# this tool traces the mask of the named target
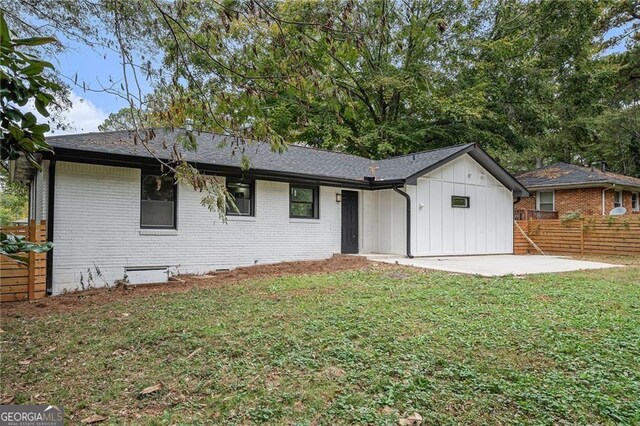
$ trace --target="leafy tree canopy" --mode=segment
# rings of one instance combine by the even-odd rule
[[[640,174],[638,96],[640,6],[632,0],[565,1],[475,0],[402,1],[382,0],[358,2],[348,0],[288,1],[251,0],[161,2],[154,0],[88,2],[72,14],[65,2],[51,0],[38,7],[39,19],[55,16],[54,25],[72,27],[76,36],[85,37],[120,52],[123,68],[121,92],[133,110],[154,116],[153,125],[182,126],[186,117],[193,119],[196,128],[231,135],[241,142],[246,138],[269,140],[275,149],[283,149],[285,140],[377,158],[466,142],[479,143],[513,171],[531,168],[538,162],[559,160],[584,164],[605,158],[613,169],[630,174]],[[153,81],[153,102],[136,92],[136,73]],[[34,10],[11,8],[12,16],[36,15]],[[86,28],[88,21],[102,28],[98,36]],[[613,45],[626,47],[623,53],[611,53]],[[134,119],[137,129],[150,123]],[[83,16],[83,10],[91,11],[91,17]]]

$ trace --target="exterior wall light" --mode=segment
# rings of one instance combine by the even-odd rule
[[[341,193],[336,193],[336,201],[337,203],[341,203],[342,199]]]

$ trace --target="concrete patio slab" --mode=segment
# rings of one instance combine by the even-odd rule
[[[558,256],[524,255],[490,255],[468,256],[422,257],[410,259],[406,257],[376,254],[365,256],[370,260],[393,264],[397,264],[444,271],[485,276],[523,275],[530,274],[565,272],[592,269],[599,269],[621,267],[623,266],[598,262],[584,261]]]

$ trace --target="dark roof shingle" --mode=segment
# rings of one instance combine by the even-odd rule
[[[244,144],[233,143],[233,139],[209,133],[194,132],[198,148],[194,151],[178,148],[186,161],[216,166],[241,167],[242,152],[246,153],[251,163],[251,168],[257,170],[363,181],[365,176],[375,176],[376,180],[389,180],[404,179],[429,167],[473,145],[471,144],[459,145],[376,161],[348,154],[295,145],[289,145],[286,151],[280,154],[272,151],[269,143],[259,142],[251,142]],[[108,132],[80,134],[48,137],[47,141],[56,149],[61,150],[66,149],[79,151],[152,158],[153,156],[141,143],[135,144],[131,132],[127,131]],[[154,154],[164,160],[170,159],[173,144],[186,134],[181,130],[176,130],[171,132],[157,131],[157,135],[149,145]]]
[[[611,172],[604,172],[595,168],[584,167],[560,162],[518,175],[517,178],[526,188],[562,186],[574,186],[595,185],[599,184],[606,185],[613,184],[640,188],[640,179]]]

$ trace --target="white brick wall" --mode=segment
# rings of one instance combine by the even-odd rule
[[[63,162],[58,162],[56,168],[53,287],[54,294],[79,288],[81,273],[86,286],[88,277],[87,268],[92,271],[95,287],[124,277],[124,267],[141,266],[170,266],[172,271],[183,273],[204,273],[216,269],[284,261],[327,258],[341,251],[341,206],[334,197],[340,188],[320,187],[320,220],[289,219],[289,183],[256,181],[255,218],[230,218],[225,225],[215,213],[200,205],[202,194],[182,185],[178,189],[177,231],[140,230],[140,170],[136,169]],[[377,242],[377,236],[371,234],[373,228],[362,225],[367,237]],[[95,266],[100,269],[104,279],[96,277]],[[368,241],[365,247],[374,248]]]

